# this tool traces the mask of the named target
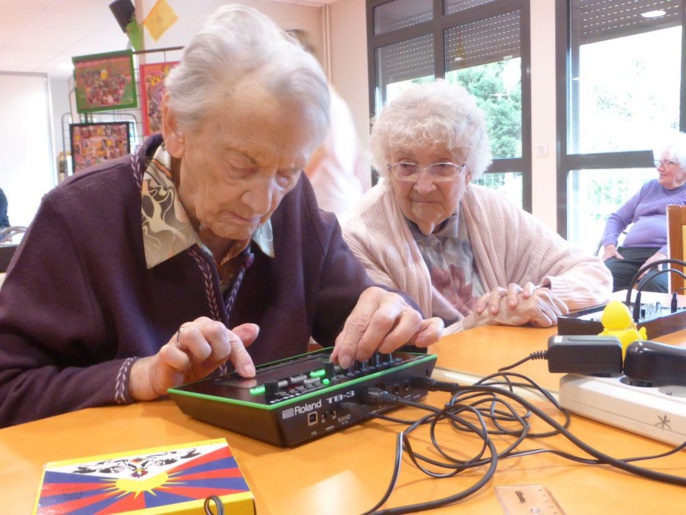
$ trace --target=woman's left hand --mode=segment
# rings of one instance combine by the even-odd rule
[[[515,283],[508,284],[507,288],[498,287],[485,294],[478,300],[474,311],[480,315],[487,309],[489,313],[496,315],[500,312],[502,298],[506,296],[506,306],[510,309],[515,309],[521,300],[525,300],[531,297],[538,288],[538,287],[531,282],[527,282],[523,287]]]
[[[520,325],[529,324],[540,327],[548,327],[556,325],[558,316],[569,312],[567,305],[553,294],[549,288],[537,286],[528,281],[523,287],[511,282],[506,289],[501,287],[494,289],[480,298],[474,311],[475,318],[479,320],[478,325],[485,323],[494,323],[506,325]]]

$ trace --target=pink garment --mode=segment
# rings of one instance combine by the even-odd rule
[[[331,121],[329,130],[323,143],[315,152],[304,171],[312,184],[320,208],[334,213],[340,218],[371,186],[371,168],[363,152],[349,107],[333,88],[330,88],[331,98],[330,115]]]
[[[460,208],[464,213],[475,264],[484,287],[488,292],[497,286],[505,287],[510,283],[524,284],[529,281],[535,284],[549,285],[553,293],[573,310],[601,305],[609,300],[612,288],[612,276],[599,257],[588,255],[569,243],[530,214],[510,202],[497,191],[470,184],[460,204]],[[362,262],[372,280],[406,292],[420,307],[426,316],[440,316],[451,311],[450,303],[432,287],[429,272],[387,180],[383,180],[369,191],[349,217],[344,227],[344,237],[354,253]],[[445,335],[462,330],[461,321],[446,328]]]

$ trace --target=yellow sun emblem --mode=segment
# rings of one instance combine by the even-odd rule
[[[161,473],[144,479],[121,478],[116,481],[116,488],[121,491],[139,494],[147,491],[153,493],[153,491],[163,485],[170,479],[166,471]]]

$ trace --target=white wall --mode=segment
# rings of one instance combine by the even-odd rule
[[[27,226],[33,219],[43,195],[55,186],[56,179],[52,147],[52,133],[47,76],[42,74],[24,74],[0,73],[0,154],[0,184],[8,199],[8,216],[11,224]]]
[[[293,29],[298,28],[308,31],[312,36],[317,48],[322,48],[322,23],[321,8],[292,4],[287,4],[265,0],[238,0],[231,2],[220,0],[166,0],[179,18],[156,42],[150,35],[148,31],[144,29],[144,45],[146,50],[177,46],[184,46],[195,32],[200,29],[204,20],[220,6],[229,3],[238,3],[252,7],[267,15],[281,27],[285,29]],[[143,20],[154,6],[157,0],[136,0],[136,15],[139,22]]]
[[[370,124],[369,115],[370,111],[369,98],[365,0],[340,0],[330,5],[331,81],[350,107],[364,148],[368,145]]]
[[[53,135],[53,154],[56,164],[61,152],[64,152],[65,138],[62,116],[66,114],[70,114],[69,93],[70,89],[68,79],[57,79],[51,78],[49,81],[51,104]],[[68,153],[70,148],[66,148]],[[67,126],[66,130],[69,130]]]
[[[557,162],[556,147],[555,50],[555,2],[548,0],[531,0],[531,66],[532,88],[532,157],[532,213],[553,230],[557,232],[557,219],[556,166]]]

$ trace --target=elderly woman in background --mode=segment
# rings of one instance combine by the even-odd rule
[[[607,302],[611,288],[611,276],[599,258],[583,254],[531,215],[511,203],[499,193],[470,183],[479,178],[490,163],[491,155],[484,117],[465,88],[438,80],[408,88],[382,110],[372,129],[371,142],[372,163],[382,175],[380,182],[365,195],[344,226],[344,237],[373,280],[406,291],[427,314],[443,318],[450,333],[486,324],[554,326],[562,313]]]
[[[639,269],[655,261],[667,258],[667,230],[666,207],[671,204],[686,204],[686,134],[680,133],[663,148],[655,162],[659,176],[643,185],[639,191],[614,213],[609,216],[601,242],[604,248],[602,259],[613,275],[614,291],[627,289],[631,281]],[[653,269],[643,273],[638,285],[639,290],[663,292],[668,292],[668,272],[657,275],[659,271]],[[633,224],[624,239],[621,246],[617,247],[619,235],[631,224]]]

